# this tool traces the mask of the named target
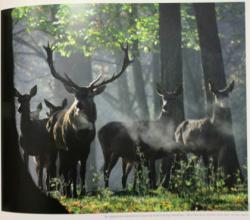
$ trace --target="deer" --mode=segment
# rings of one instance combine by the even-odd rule
[[[96,79],[95,79],[86,86],[80,86],[73,81],[65,72],[64,77],[56,71],[52,58],[54,49],[49,45],[44,46],[47,56],[47,63],[48,63],[51,75],[56,79],[62,82],[66,90],[74,96],[74,101],[69,108],[60,112],[56,121],[53,127],[53,137],[59,151],[59,155],[60,165],[59,172],[64,178],[66,185],[64,190],[67,197],[74,196],[72,197],[77,197],[76,187],[77,167],[78,162],[80,161],[80,176],[81,180],[80,191],[81,195],[85,195],[86,191],[85,183],[86,161],[90,151],[91,144],[95,137],[96,132],[95,123],[97,116],[96,106],[93,98],[105,91],[106,85],[114,81],[122,75],[133,60],[130,60],[128,54],[128,44],[125,46],[121,44],[121,48],[124,52],[124,57],[122,66],[120,72],[113,74],[111,78],[102,79],[102,73],[98,75]],[[71,183],[73,183],[73,191],[71,195]]]
[[[206,166],[207,172],[206,180],[208,184],[210,181],[210,176],[212,171],[209,165],[209,159],[212,158],[213,170],[216,174],[218,167],[219,163],[219,159],[224,149],[230,145],[230,138],[233,136],[230,130],[229,117],[229,107],[227,102],[229,95],[232,91],[234,87],[234,80],[227,86],[224,89],[218,90],[211,81],[208,84],[209,91],[211,92],[213,98],[212,105],[212,116],[194,120],[186,120],[181,123],[177,128],[175,132],[175,138],[176,142],[181,144],[182,150],[188,153],[190,152],[195,154],[198,158],[202,157],[205,168]]]
[[[41,169],[39,169],[38,174],[38,186],[44,191],[43,184],[43,171],[42,167],[44,166],[46,156],[49,155],[55,151],[54,147],[49,134],[46,128],[47,119],[31,119],[30,106],[30,101],[37,93],[37,85],[33,86],[28,94],[22,94],[15,88],[15,95],[18,99],[17,100],[20,105],[17,111],[21,114],[20,123],[20,127],[21,133],[19,138],[19,142],[21,147],[24,151],[24,164],[26,169],[28,170],[28,155],[33,156],[40,157],[40,164]]]
[[[124,122],[112,121],[103,126],[98,132],[98,136],[104,157],[104,177],[105,187],[109,187],[109,177],[112,170],[119,158],[122,158],[122,168],[123,172],[122,179],[122,186],[125,190],[128,175],[130,172],[134,164],[137,163],[140,170],[140,158],[138,155],[138,149],[142,154],[146,161],[146,165],[149,169],[150,188],[156,188],[155,171],[155,160],[168,156],[170,161],[166,171],[166,176],[169,176],[174,160],[174,155],[176,147],[174,140],[174,134],[173,115],[176,111],[176,105],[178,100],[178,96],[182,93],[182,88],[181,86],[171,92],[164,90],[158,83],[155,90],[162,99],[162,105],[161,112],[157,120],[153,121],[136,121],[129,124]],[[134,179],[134,190],[135,188],[135,177]]]
[[[40,114],[42,110],[43,106],[42,107],[42,103],[39,103],[37,106],[36,110],[31,112],[30,115],[31,120],[36,120],[40,119]]]
[[[50,179],[56,177],[56,166],[57,154],[58,154],[57,150],[54,150],[54,151],[44,156],[45,155],[40,156],[40,155],[35,157],[36,167],[36,171],[38,176],[40,169],[41,169],[45,168],[46,170],[47,175],[46,180],[47,191],[49,192],[50,190]],[[48,125],[48,124],[53,123],[54,119],[55,118],[57,113],[64,109],[67,105],[67,99],[65,98],[62,102],[62,104],[58,106],[55,105],[50,102],[46,99],[44,99],[44,102],[47,107],[50,110],[46,114],[48,118],[48,119],[46,123],[46,128],[50,134],[51,134],[51,130],[47,129]],[[52,135],[51,137],[52,141],[53,141]],[[41,161],[42,159],[42,163]]]

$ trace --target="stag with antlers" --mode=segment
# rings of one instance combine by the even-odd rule
[[[52,76],[62,82],[65,88],[68,92],[73,94],[75,99],[72,105],[67,110],[61,111],[58,115],[57,120],[53,127],[53,136],[58,149],[61,149],[59,153],[60,163],[59,173],[63,175],[66,185],[66,195],[69,196],[77,197],[76,187],[77,169],[77,162],[81,162],[80,170],[81,184],[81,194],[85,195],[85,179],[86,163],[90,150],[90,146],[95,136],[95,123],[97,116],[96,107],[94,101],[94,97],[100,94],[104,91],[107,84],[112,82],[121,76],[132,61],[129,59],[128,52],[128,44],[126,47],[122,46],[121,47],[125,54],[122,67],[119,73],[114,73],[110,79],[103,79],[102,74],[101,74],[87,86],[79,86],[66,74],[63,76],[58,73],[55,68],[53,62],[53,48],[49,45],[44,47],[47,55],[47,61]],[[73,182],[73,193],[71,193],[70,187]]]

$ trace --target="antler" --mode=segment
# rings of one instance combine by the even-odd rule
[[[122,67],[119,73],[116,74],[114,73],[111,78],[104,80],[97,84],[97,82],[101,79],[102,75],[103,74],[99,74],[98,77],[89,84],[88,88],[94,89],[95,88],[103,86],[115,80],[121,76],[126,69],[133,61],[134,60],[130,60],[128,54],[128,44],[125,45],[127,46],[123,46],[121,43],[121,48],[124,52],[124,58]]]
[[[53,61],[53,53],[54,49],[52,49],[52,47],[48,42],[48,45],[42,47],[45,49],[47,56],[47,62],[49,66],[50,70],[51,73],[53,77],[59,80],[66,85],[70,87],[72,87],[76,89],[79,89],[80,87],[70,79],[70,78],[65,72],[65,78],[61,76],[61,75],[56,72]]]

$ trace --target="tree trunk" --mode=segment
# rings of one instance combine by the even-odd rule
[[[162,83],[167,91],[173,90],[177,88],[177,86],[183,85],[182,61],[181,42],[181,25],[180,8],[180,4],[175,3],[173,4],[164,3],[159,5],[159,21],[160,29],[159,31],[160,43],[161,73]],[[162,168],[165,177],[163,184],[164,187],[169,187],[171,169],[173,169],[174,163],[174,155],[169,155],[167,158],[163,159]],[[175,114],[171,116],[173,125],[176,128],[184,119],[184,115],[183,94],[178,99],[177,103],[175,107]],[[169,135],[173,135],[174,139],[174,133]]]
[[[166,3],[167,4],[162,3],[164,4],[160,4],[159,9],[160,16],[159,18],[160,28],[159,32],[160,36],[161,70],[161,74],[162,82],[166,90],[171,90],[176,89],[176,87],[183,84],[182,63],[181,40],[181,25],[180,8],[180,4],[176,3],[172,4]],[[180,95],[178,105],[176,108],[176,113],[173,117],[176,126],[182,121],[184,120],[183,96]]]
[[[185,114],[186,118],[197,119],[198,119],[202,118],[206,116],[206,96],[204,86],[204,78],[202,73],[201,58],[200,53],[192,49],[190,49],[186,48],[182,50],[183,56],[183,84],[185,92],[184,95],[184,104]]]
[[[123,74],[117,82],[118,88],[118,96],[120,101],[119,102],[122,115],[123,113],[126,117],[130,116],[131,117],[130,113],[132,109],[130,108],[131,106],[129,94],[130,94],[129,89],[127,78],[127,75],[125,74]],[[120,63],[123,57],[122,55],[121,57],[121,53],[116,52],[116,63],[118,64],[117,67],[117,71],[120,71],[120,67],[119,63]]]
[[[157,47],[155,52],[153,53],[152,62],[152,66],[153,70],[152,71],[152,85],[153,89],[154,105],[154,118],[157,118],[160,112],[161,108],[161,103],[160,105],[161,100],[159,96],[156,92],[156,83],[160,83],[160,59],[159,48]]]
[[[145,120],[149,119],[149,113],[146,95],[144,79],[143,78],[142,68],[139,57],[140,53],[139,52],[138,42],[139,41],[135,40],[132,45],[132,53],[134,58],[134,62],[132,64],[133,71],[134,83],[136,99],[138,103],[140,119],[145,119]],[[137,4],[132,4],[132,9],[130,23],[131,26],[135,26],[135,20],[138,16]]]
[[[50,198],[43,193],[36,187],[24,166],[19,149],[18,142],[18,136],[16,128],[14,97],[14,86],[13,82],[14,74],[14,69],[12,41],[12,27],[11,10],[2,11],[1,17],[2,49],[2,79],[1,83],[2,95],[2,120],[3,126],[2,143],[2,209],[5,211],[28,213],[67,213],[66,209],[57,201],[54,199]]]
[[[208,89],[208,81],[211,80],[215,85],[219,89],[226,87],[226,76],[225,76],[223,60],[218,31],[216,19],[215,4],[213,3],[198,3],[194,4],[194,8],[196,16],[200,43],[205,82],[207,94],[208,104],[207,108],[210,115],[211,115],[211,108],[212,98]],[[224,150],[219,161],[220,165],[224,168],[225,174],[230,176],[226,183],[229,187],[236,183],[235,173],[240,170],[236,149],[234,137],[232,129],[232,121],[230,108],[228,114],[229,116],[228,121],[229,126],[230,137],[228,141],[228,146]],[[240,172],[241,177],[242,179],[242,175]]]

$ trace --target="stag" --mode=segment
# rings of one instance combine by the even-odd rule
[[[49,134],[46,128],[47,119],[39,119],[35,120],[35,119],[31,120],[30,105],[30,100],[36,95],[37,91],[37,86],[34,86],[30,91],[30,93],[22,95],[16,88],[15,91],[15,95],[18,99],[19,104],[20,102],[20,106],[17,111],[21,114],[20,125],[21,134],[20,135],[20,140],[19,140],[21,148],[24,150],[24,163],[27,170],[28,170],[28,155],[33,156],[40,157],[40,166],[43,167],[44,166],[45,158],[48,154],[49,155],[55,151],[54,147]],[[42,181],[43,173],[43,169],[41,168],[38,172],[38,183],[39,187],[43,190],[43,185]]]
[[[44,168],[46,169],[47,177],[46,176],[46,181],[47,191],[51,190],[50,189],[50,179],[55,177],[56,175],[56,168],[57,150],[56,150],[49,152],[49,154],[36,156],[35,158],[36,162],[36,171],[38,176],[40,170]],[[56,115],[57,114],[67,106],[67,99],[65,99],[63,100],[61,105],[57,106],[53,105],[52,103],[45,99],[44,100],[45,104],[48,108],[49,110],[50,111],[46,113],[48,117],[48,119],[46,123],[46,129],[48,125],[48,124],[53,123],[54,119]],[[51,135],[51,139],[53,142],[53,139]],[[48,132],[50,132],[50,131],[48,128]]]
[[[168,156],[171,160],[173,158],[174,150],[176,146],[173,140],[174,134],[173,115],[177,112],[176,108],[178,100],[178,96],[182,93],[182,87],[177,88],[175,91],[169,92],[163,90],[161,86],[157,83],[157,93],[162,99],[162,107],[160,115],[156,121],[138,121],[131,124],[120,122],[110,122],[103,126],[98,132],[98,136],[102,149],[104,157],[104,175],[105,187],[108,187],[109,183],[109,177],[112,170],[119,158],[122,158],[122,170],[123,168],[122,184],[123,188],[126,188],[127,177],[135,163],[139,163],[138,167],[140,170],[140,158],[138,155],[138,150],[142,153],[149,168],[149,173],[150,185],[152,188],[156,187],[155,176],[155,160]],[[172,163],[170,163],[166,174],[170,172]],[[134,179],[134,188],[135,186],[135,177]]]
[[[49,44],[44,47],[47,54],[47,60],[52,76],[62,82],[65,88],[69,93],[73,94],[75,99],[72,105],[66,110],[60,112],[56,122],[53,127],[53,136],[58,149],[61,149],[59,153],[60,165],[59,172],[63,175],[66,185],[66,195],[71,196],[71,189],[70,191],[71,181],[73,184],[73,197],[77,197],[76,187],[77,169],[77,162],[81,162],[80,170],[81,186],[81,195],[84,195],[86,191],[85,186],[85,179],[86,163],[90,150],[90,146],[95,136],[95,123],[97,116],[96,107],[94,101],[94,97],[102,93],[105,89],[107,84],[112,82],[121,76],[132,61],[129,59],[128,52],[128,44],[126,47],[122,46],[121,47],[125,54],[122,67],[119,73],[114,73],[111,78],[101,80],[103,74],[101,74],[87,86],[78,86],[66,73],[64,77],[57,72],[54,66],[52,57],[53,55],[53,50]]]
[[[175,137],[176,141],[182,145],[182,150],[193,153],[199,157],[202,157],[204,165],[207,169],[207,181],[209,184],[210,180],[211,171],[209,164],[209,158],[212,158],[214,172],[216,172],[218,167],[218,158],[221,154],[222,150],[228,147],[232,134],[230,130],[229,117],[229,108],[227,103],[227,99],[229,95],[232,91],[234,87],[234,81],[232,81],[227,87],[222,90],[216,89],[213,83],[209,82],[209,89],[213,96],[212,110],[212,116],[196,120],[186,120],[181,123],[177,128],[175,133]]]

